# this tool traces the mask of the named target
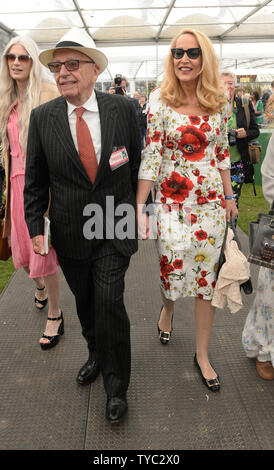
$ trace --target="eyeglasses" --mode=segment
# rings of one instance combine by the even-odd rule
[[[8,61],[12,61],[13,62],[17,59],[21,62],[27,62],[32,58],[28,55],[23,54],[16,56],[17,55],[10,53],[8,53],[5,55]]]
[[[79,69],[80,62],[81,63],[96,63],[92,60],[88,61],[87,60],[83,60],[73,59],[74,60],[69,60],[62,62],[56,62],[48,63],[48,67],[52,73],[56,73],[60,72],[62,65],[64,65],[68,72],[69,71],[74,71]]]
[[[186,53],[189,58],[192,59],[197,59],[201,53],[201,49],[199,47],[197,48],[190,48],[186,50],[179,48],[175,48],[171,49],[171,51],[173,58],[177,59],[181,59],[184,55]]]

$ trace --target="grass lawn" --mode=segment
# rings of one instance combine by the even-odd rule
[[[8,261],[0,261],[0,294],[14,271],[14,266],[12,261],[12,257],[10,257]]]
[[[270,205],[264,198],[261,185],[256,185],[256,191],[257,195],[255,197],[253,190],[253,184],[244,184],[242,188],[241,194],[239,202],[239,210],[238,225],[247,235],[249,228],[249,222],[256,221],[259,213],[268,213],[270,209]]]
[[[249,223],[250,221],[257,220],[257,216],[260,212],[264,213],[268,213],[269,209],[269,204],[265,200],[263,195],[261,186],[256,185],[257,196],[254,196],[252,184],[244,184],[242,189],[239,206],[239,213],[238,224],[241,229],[248,235]],[[0,294],[14,271],[14,265],[13,267],[12,257],[7,261],[0,261]]]

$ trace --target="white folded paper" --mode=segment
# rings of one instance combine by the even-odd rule
[[[47,255],[49,251],[50,239],[50,221],[48,217],[46,216],[44,216],[44,246],[45,252]]]

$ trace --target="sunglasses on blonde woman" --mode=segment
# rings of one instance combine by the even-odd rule
[[[197,48],[190,48],[186,50],[179,48],[175,48],[171,49],[171,51],[173,58],[177,59],[181,59],[184,55],[186,53],[189,58],[192,59],[197,59],[201,53],[201,49],[199,47]]]
[[[13,62],[14,62],[17,58],[19,62],[27,62],[32,58],[29,55],[23,54],[16,56],[17,55],[10,53],[8,53],[5,55],[8,61]]]

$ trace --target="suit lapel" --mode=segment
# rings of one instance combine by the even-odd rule
[[[98,106],[100,118],[101,134],[101,157],[94,185],[94,189],[95,188],[103,176],[106,166],[109,165],[109,159],[112,152],[113,145],[116,125],[117,113],[116,107],[114,105],[108,94],[99,92],[95,90]]]
[[[69,158],[73,160],[74,163],[83,176],[90,182],[89,178],[80,160],[79,155],[75,147],[72,137],[68,120],[66,100],[62,97],[60,97],[51,111],[51,114],[54,130],[65,151]]]
[[[95,90],[97,99],[100,119],[101,133],[101,157],[95,181],[92,189],[94,189],[103,176],[106,166],[109,165],[109,159],[112,152],[116,125],[117,113],[116,108],[108,94],[99,92]],[[66,100],[62,97],[60,97],[55,104],[51,111],[51,116],[53,120],[53,126],[57,136],[69,158],[71,158],[83,176],[90,182],[89,178],[80,160],[79,155],[75,147],[72,137],[68,120]]]

